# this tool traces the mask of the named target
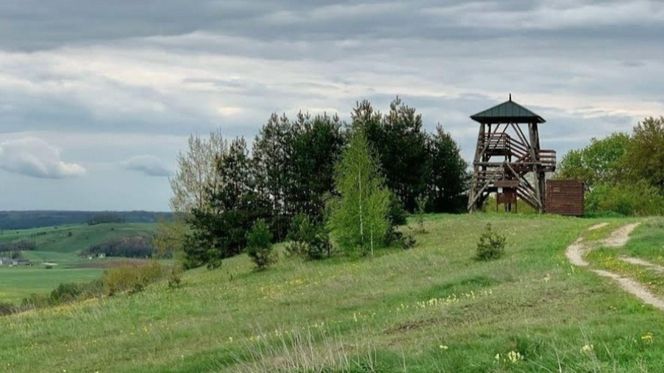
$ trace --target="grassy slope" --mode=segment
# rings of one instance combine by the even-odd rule
[[[8,371],[62,370],[75,371],[148,371],[267,370],[294,368],[357,368],[356,363],[386,371],[407,369],[412,371],[558,371],[559,365],[567,370],[637,370],[664,366],[664,339],[657,334],[664,320],[663,314],[644,306],[615,287],[611,282],[567,264],[563,248],[597,220],[554,217],[475,215],[457,216],[437,215],[427,218],[428,234],[418,235],[418,245],[410,251],[387,250],[377,257],[353,261],[341,258],[307,264],[295,259],[283,259],[269,271],[254,273],[246,256],[228,259],[218,271],[197,270],[186,273],[182,289],[168,290],[164,284],[152,285],[145,292],[0,318],[0,361]],[[481,263],[471,260],[479,230],[487,221],[508,235],[507,255],[498,261]],[[504,359],[510,351],[520,352],[524,359],[514,364]],[[641,336],[648,332],[656,333],[652,344],[643,343]],[[582,346],[593,344],[593,351],[581,352]]]
[[[0,266],[0,302],[17,303],[32,293],[47,293],[61,283],[72,282],[84,282],[100,277],[103,270],[99,268],[80,268],[91,263],[87,258],[82,258],[77,254],[88,247],[117,237],[149,234],[154,230],[155,224],[149,223],[119,223],[92,225],[82,224],[20,230],[4,230],[0,236],[0,241],[10,241],[24,239],[35,241],[38,250],[23,252],[24,257],[36,264],[32,267],[25,267],[9,268],[5,266]],[[40,264],[44,262],[52,262],[57,263],[57,268],[46,270]]]

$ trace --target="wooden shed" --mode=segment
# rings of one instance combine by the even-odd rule
[[[547,180],[546,185],[545,211],[548,213],[573,216],[582,216],[584,213],[584,182],[576,180]]]

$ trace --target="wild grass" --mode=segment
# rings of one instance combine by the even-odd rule
[[[320,261],[306,261],[281,255],[278,262],[267,271],[256,272],[246,255],[229,259],[217,270],[198,269],[184,273],[182,287],[170,290],[165,282],[149,285],[143,292],[89,301],[0,318],[0,371],[109,371],[150,372],[173,371],[406,371],[410,372],[565,371],[655,371],[664,364],[664,336],[659,335],[664,315],[630,297],[607,280],[569,265],[564,255],[565,247],[592,225],[604,220],[567,218],[551,216],[475,214],[471,215],[427,215],[423,222],[428,233],[415,236],[419,242],[412,250],[391,249],[378,252],[374,258],[350,259],[338,257]],[[490,262],[476,262],[473,257],[479,236],[487,222],[507,238],[504,257]]]

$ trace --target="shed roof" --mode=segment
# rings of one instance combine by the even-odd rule
[[[544,123],[545,121],[542,117],[513,101],[511,100],[511,94],[509,100],[471,116],[471,119],[481,123]]]

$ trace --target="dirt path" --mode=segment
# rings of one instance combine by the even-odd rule
[[[599,223],[594,225],[587,229],[590,231],[591,231],[595,230],[600,229],[608,225],[610,223],[604,222],[603,223]]]
[[[599,242],[585,242],[581,237],[566,249],[566,256],[571,263],[576,266],[586,267],[590,264],[583,257],[596,246],[620,247],[626,244],[629,239],[630,233],[641,223],[634,223],[625,225],[611,233],[609,237]],[[656,296],[642,284],[632,279],[608,271],[594,269],[593,272],[603,277],[609,278],[617,282],[620,287],[624,290],[640,299],[641,301],[658,309],[664,311],[664,300]],[[636,258],[626,257],[619,258],[629,263],[645,266],[660,271],[664,272],[664,267]],[[589,229],[598,229],[599,224]]]
[[[624,256],[620,256],[618,259],[627,263],[642,266],[652,270],[656,272],[663,273],[664,273],[664,267],[660,265],[655,264],[639,258]]]

